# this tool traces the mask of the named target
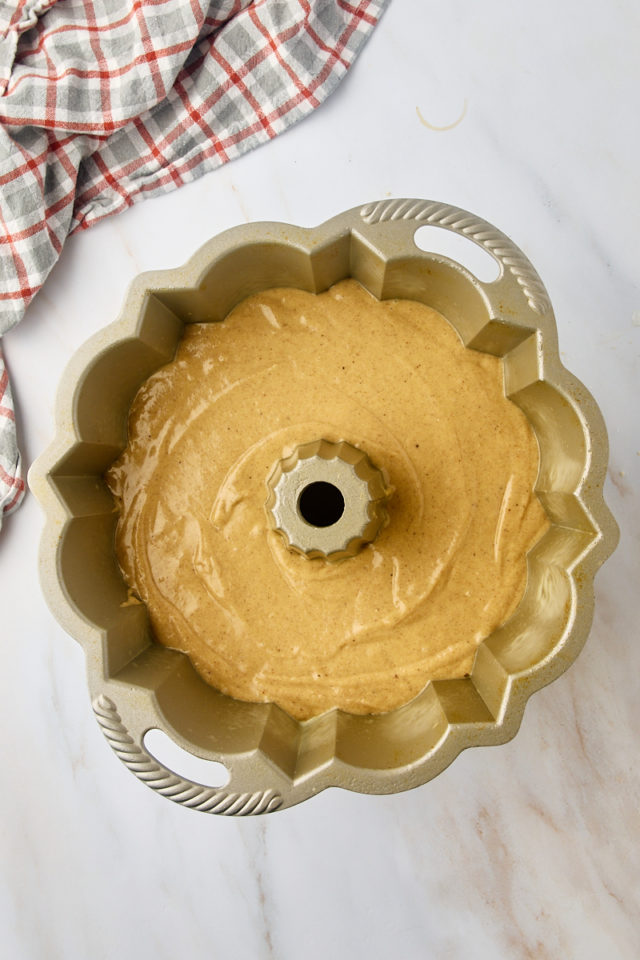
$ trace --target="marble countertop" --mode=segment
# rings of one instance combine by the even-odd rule
[[[69,357],[87,337],[116,317],[129,281],[142,270],[176,266],[213,234],[247,220],[280,220],[310,226],[361,202],[391,196],[439,199],[471,210],[497,225],[526,251],[546,283],[557,314],[562,361],[592,390],[610,430],[611,460],[605,496],[622,530],[620,547],[597,577],[595,622],[585,649],[567,674],[532,698],[517,738],[502,747],[468,750],[434,781],[406,794],[374,798],[332,789],[284,813],[242,820],[208,816],[175,806],[142,786],[111,753],[90,710],[82,652],[50,615],[38,587],[36,558],[43,517],[32,495],[1,531],[3,767],[0,917],[6,956],[12,960],[116,958],[359,958],[633,960],[640,955],[637,732],[638,728],[640,467],[638,396],[640,341],[638,122],[640,12],[636,0],[519,3],[457,0],[442,4],[393,0],[370,42],[337,93],[310,118],[264,147],[164,198],[150,200],[68,242],[58,265],[22,323],[5,340],[27,463],[40,453],[52,437],[54,392]]]

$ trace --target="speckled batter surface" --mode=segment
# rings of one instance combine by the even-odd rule
[[[460,677],[471,671],[476,646],[515,611],[526,585],[526,553],[548,527],[548,518],[533,492],[538,469],[538,442],[524,414],[503,395],[501,360],[464,348],[455,330],[440,314],[417,302],[401,300],[378,301],[351,279],[320,295],[285,288],[267,291],[243,301],[222,323],[187,325],[175,359],[144,383],[131,408],[128,445],[106,478],[121,507],[116,546],[121,569],[135,594],[147,603],[157,641],[188,654],[199,673],[213,686],[241,700],[273,701],[301,720],[335,707],[358,714],[391,710],[413,698],[430,679]],[[334,564],[291,553],[267,522],[265,483],[276,461],[298,445],[320,438],[351,441],[387,472],[394,490],[388,505],[390,523],[359,555]]]

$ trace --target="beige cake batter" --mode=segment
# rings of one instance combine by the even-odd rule
[[[533,493],[538,467],[538,445],[524,414],[503,395],[501,360],[465,348],[449,323],[436,312],[412,300],[378,301],[351,279],[318,296],[292,289],[272,289],[244,301],[221,323],[187,325],[175,359],[145,382],[132,406],[127,447],[106,478],[122,509],[117,532],[117,556],[132,591],[146,602],[158,641],[188,653],[197,671],[216,688],[242,700],[275,702],[297,718],[308,718],[336,706],[354,713],[385,712],[413,698],[430,679],[460,677],[471,670],[476,646],[515,611],[526,584],[526,553],[548,527],[547,516]],[[293,554],[267,523],[266,481],[275,463],[299,444],[322,438],[348,441],[366,451],[373,463],[385,470],[395,491],[388,504],[389,524],[359,555],[334,563]]]

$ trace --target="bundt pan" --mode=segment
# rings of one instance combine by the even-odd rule
[[[55,440],[31,468],[29,483],[47,515],[41,548],[41,579],[48,603],[60,623],[86,650],[90,695],[97,719],[114,752],[139,779],[172,801],[213,814],[258,814],[289,807],[331,786],[378,794],[402,791],[425,783],[443,770],[466,747],[504,743],[516,734],[528,696],[563,673],[581,650],[592,621],[594,574],[616,545],[619,531],[602,498],[609,446],[601,413],[586,388],[560,363],[554,317],[546,290],[527,258],[502,232],[470,213],[435,201],[391,199],[352,209],[311,230],[268,222],[236,227],[210,240],[183,268],[140,275],[130,289],[120,319],[90,339],[73,358],[63,378],[57,403]],[[153,642],[145,605],[130,603],[113,549],[117,512],[102,475],[126,445],[128,407],[143,380],[172,358],[185,322],[219,322],[242,299],[270,287],[287,285],[318,293],[344,278],[353,277],[378,298],[410,298],[439,310],[457,330],[466,347],[503,358],[505,393],[525,412],[540,442],[540,466],[536,492],[550,519],[550,529],[528,555],[528,588],[515,614],[479,646],[470,677],[430,682],[410,703],[386,714],[357,716],[334,710],[300,723],[274,705],[240,702],[220,693],[200,679],[186,656]],[[450,258],[420,251],[413,237],[423,224],[464,235],[490,253],[500,268],[497,280],[486,284]],[[157,728],[195,756],[225,764],[228,783],[219,789],[180,777],[153,756],[144,742],[145,733]]]

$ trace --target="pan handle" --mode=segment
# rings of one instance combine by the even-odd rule
[[[550,299],[539,275],[527,257],[513,241],[490,223],[475,215],[458,207],[435,201],[412,199],[389,199],[367,204],[359,209],[356,230],[390,256],[406,253],[410,255],[416,252],[414,236],[420,226],[436,226],[464,236],[485,249],[500,265],[500,275],[492,284],[474,280],[493,302],[497,299],[520,314],[528,308],[538,319],[552,312]]]
[[[178,775],[156,760],[145,748],[143,742],[144,730],[139,742],[129,733],[113,700],[104,694],[100,694],[93,701],[94,712],[104,735],[117,756],[134,775],[157,793],[181,805],[205,812],[226,815],[246,815],[272,812],[282,805],[282,797],[272,789],[254,792],[239,792],[231,790],[226,786],[222,788],[209,787],[195,782]]]

